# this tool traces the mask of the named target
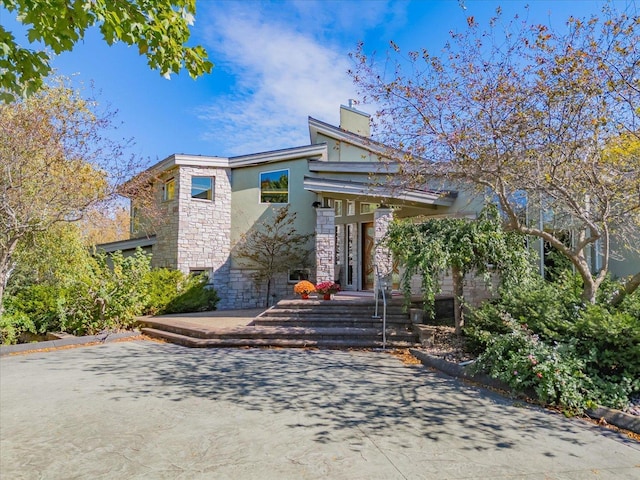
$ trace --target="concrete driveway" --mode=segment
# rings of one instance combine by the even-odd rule
[[[1,358],[0,363],[0,479],[476,479],[640,479],[640,445],[621,435],[585,423],[514,402],[430,371],[422,366],[406,366],[389,354],[376,352],[237,349],[189,349],[172,344],[134,341]]]

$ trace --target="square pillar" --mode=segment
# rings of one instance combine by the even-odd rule
[[[316,215],[315,249],[316,255],[316,282],[331,281],[335,281],[335,212],[333,208],[316,208]]]
[[[374,213],[374,238],[375,244],[374,249],[374,260],[380,275],[384,283],[390,287],[392,283],[393,263],[392,255],[388,247],[383,246],[382,242],[388,230],[390,224],[393,220],[393,210],[389,208],[377,208]],[[374,289],[379,289],[377,275],[374,275]]]

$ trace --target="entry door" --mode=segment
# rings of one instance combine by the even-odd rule
[[[372,290],[374,287],[374,283],[375,245],[375,230],[373,222],[362,223],[362,286],[363,290]]]

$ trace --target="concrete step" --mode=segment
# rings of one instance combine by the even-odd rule
[[[260,316],[266,317],[275,316],[295,316],[299,317],[312,315],[313,316],[336,316],[348,318],[371,318],[375,315],[375,310],[362,309],[340,310],[339,309],[331,310],[319,308],[303,309],[295,309],[273,308],[266,311]],[[408,319],[409,317],[408,313],[400,312],[393,312],[387,311],[387,318],[401,318]],[[382,316],[383,312],[378,310],[378,316]]]
[[[259,338],[268,339],[294,339],[301,338],[313,340],[318,339],[330,340],[335,339],[376,339],[382,336],[381,328],[335,327],[322,327],[270,326],[251,326],[223,329],[211,329],[195,327],[188,327],[166,323],[149,321],[146,328],[178,334],[194,338],[209,339],[225,339],[248,338],[255,339]],[[405,330],[387,329],[387,337],[405,341],[417,341],[416,335]]]
[[[344,318],[328,316],[317,316],[284,316],[280,317],[270,316],[264,316],[254,319],[253,325],[260,326],[286,326],[309,327],[348,327],[371,328],[382,328],[382,319],[352,318]],[[399,319],[387,318],[387,327],[396,328],[410,328],[410,322],[405,318]]]
[[[198,338],[148,327],[144,327],[141,332],[153,338],[163,339],[170,342],[190,347],[203,348],[256,347],[302,348],[306,347],[329,348],[382,348],[382,340],[364,339],[357,338],[351,339],[318,339],[296,338]],[[404,341],[387,338],[387,348],[409,348],[415,346],[415,342]]]

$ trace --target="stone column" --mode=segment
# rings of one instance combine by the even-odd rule
[[[393,259],[390,250],[386,247],[382,246],[381,243],[387,232],[390,224],[393,219],[393,210],[386,208],[378,208],[374,213],[374,227],[375,231],[374,236],[375,245],[374,260],[378,268],[382,280],[390,287],[392,282],[393,264]],[[378,288],[378,281],[377,276],[374,276],[374,289]]]
[[[335,212],[333,208],[316,208],[316,233],[315,238],[316,242],[315,246],[316,254],[316,282],[329,281],[334,281],[335,269]]]

